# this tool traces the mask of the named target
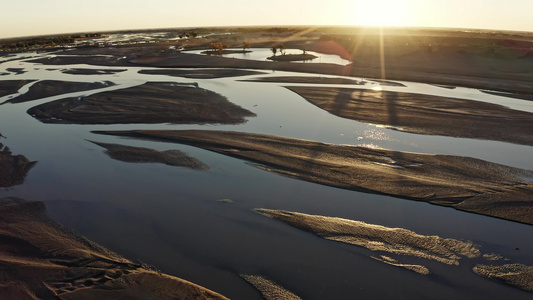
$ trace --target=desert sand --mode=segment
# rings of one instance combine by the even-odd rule
[[[59,225],[47,217],[44,204],[36,201],[28,201],[17,198],[0,198],[0,233],[2,240],[0,247],[0,261],[2,265],[2,279],[0,283],[0,298],[23,300],[48,299],[76,300],[84,299],[228,299],[221,295],[184,280],[147,269],[124,258],[86,239]]]
[[[222,131],[182,130],[138,130],[136,131],[98,131],[98,133],[170,141],[191,145],[226,155],[251,161],[259,168],[283,175],[321,184],[368,193],[376,193],[452,207],[462,210],[506,219],[533,225],[533,186],[531,182],[533,171],[524,170],[493,163],[474,158],[443,155],[430,155],[351,146],[342,146],[297,139],[267,135]]]

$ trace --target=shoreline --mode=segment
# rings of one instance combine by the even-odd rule
[[[86,299],[144,299],[148,296],[157,299],[228,299],[222,295],[180,278],[160,273],[126,259],[60,225],[48,217],[44,203],[37,201],[29,201],[18,198],[1,198],[0,203],[2,244],[0,248],[0,260],[3,270],[0,298],[15,299],[59,299],[63,300]]]
[[[263,170],[306,181],[349,190],[386,195],[402,199],[421,201],[436,205],[452,207],[464,211],[533,225],[533,171],[506,166],[473,158],[456,156],[420,154],[390,150],[328,144],[305,140],[268,135],[225,131],[193,130],[134,130],[132,131],[93,131],[93,133],[172,142],[190,145],[221,154],[252,162],[252,166]]]

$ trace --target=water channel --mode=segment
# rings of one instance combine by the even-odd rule
[[[27,55],[1,59],[0,80],[54,80],[84,82],[111,82],[115,84],[101,89],[60,95],[19,104],[0,105],[0,132],[8,138],[1,141],[16,154],[22,154],[37,162],[22,185],[0,190],[0,197],[13,196],[44,201],[54,219],[127,258],[151,264],[162,271],[194,282],[234,299],[262,299],[238,274],[259,274],[270,278],[305,299],[389,299],[393,298],[456,299],[526,299],[530,294],[478,276],[471,272],[474,262],[466,262],[458,267],[429,263],[435,274],[424,276],[389,266],[370,258],[371,252],[365,249],[324,240],[253,212],[254,208],[267,208],[346,218],[385,226],[407,228],[418,233],[474,241],[486,252],[495,252],[522,264],[533,265],[533,227],[517,223],[408,200],[344,190],[292,179],[257,169],[243,161],[189,146],[163,142],[147,141],[92,134],[93,130],[150,129],[209,129],[261,133],[339,144],[356,145],[422,153],[445,154],[474,157],[502,164],[533,170],[532,147],[492,141],[412,134],[340,118],[318,108],[284,87],[306,84],[262,83],[241,81],[266,76],[320,76],[278,71],[257,75],[212,79],[191,79],[158,75],[138,74],[139,67],[115,67],[128,70],[112,74],[84,75],[64,74],[62,70],[74,68],[115,69],[85,65],[47,66],[29,62]],[[190,125],[156,124],[80,125],[43,124],[25,112],[30,107],[53,100],[140,85],[149,81],[188,83],[196,82],[201,87],[221,94],[234,103],[257,114],[241,125]],[[197,158],[211,167],[207,172],[156,164],[134,164],[114,160],[105,155],[103,149],[89,141],[113,143],[163,150],[177,149]],[[518,110],[533,111],[533,102],[486,94],[474,89],[460,88],[450,89],[418,83],[402,82],[404,86],[389,86],[366,78],[366,85],[327,85],[364,89],[377,87],[382,89],[460,98],[501,104]],[[3,70],[20,67],[24,73]],[[15,95],[0,97],[1,104]],[[36,56],[52,56],[57,54],[32,54]],[[220,202],[230,198],[232,203]]]

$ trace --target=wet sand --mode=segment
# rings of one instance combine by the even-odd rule
[[[6,101],[10,103],[20,103],[39,99],[58,95],[68,93],[90,90],[108,87],[114,84],[110,82],[101,83],[103,82],[95,82],[91,83],[81,82],[73,82],[50,80],[44,80],[38,82],[31,86],[28,92],[19,96]]]
[[[4,81],[0,81],[0,97],[16,93],[17,91],[25,85],[33,81],[31,80],[6,80]]]
[[[28,201],[17,198],[2,198],[0,202],[0,235],[2,239],[0,246],[0,263],[2,267],[2,281],[0,285],[0,299],[59,299],[63,300],[88,299],[228,299],[221,295],[184,280],[157,272],[132,262],[78,235],[56,223],[47,217],[44,204],[36,201]]]
[[[31,161],[23,155],[14,155],[7,146],[5,146],[0,142],[0,188],[6,188],[16,186],[24,183],[26,177],[29,172],[37,162]]]
[[[478,265],[474,268],[474,272],[479,275],[484,277],[497,279],[502,281],[506,283],[528,291],[533,291],[533,266],[527,266],[520,264],[507,264],[500,266],[482,265]]]
[[[262,295],[265,300],[301,300],[301,298],[296,295],[280,286],[276,283],[271,280],[265,278],[261,276],[255,275],[241,275],[241,277],[254,286]]]
[[[184,167],[196,170],[206,170],[210,168],[204,163],[193,157],[191,157],[178,150],[157,151],[152,149],[105,143],[90,141],[93,143],[106,149],[105,153],[112,158],[123,162],[140,163],[160,163],[172,166]]]
[[[366,123],[383,125],[397,130],[413,133],[431,135],[440,135],[456,137],[492,140],[528,145],[533,145],[533,113],[515,110],[499,105],[476,101],[410,93],[342,88],[318,87],[289,87],[287,88],[301,96],[314,105],[333,114],[344,118],[351,119]]]
[[[351,146],[342,146],[311,141],[266,135],[221,131],[183,130],[139,130],[137,131],[97,131],[97,133],[176,142],[191,145],[219,153],[253,162],[255,167],[286,176],[317,183],[362,192],[383,194],[401,198],[427,202],[433,204],[453,207],[460,210],[516,221],[533,225],[533,171],[524,170],[493,163],[474,158],[443,155],[430,155]]]
[[[223,96],[208,90],[200,88],[193,84],[181,84],[173,82],[151,82],[130,88],[94,94],[86,97],[70,98],[62,99],[46,103],[29,109],[28,113],[44,123],[80,124],[108,124],[131,123],[155,123],[196,124],[214,123],[225,124],[236,124],[246,122],[245,117],[255,116],[255,114],[230,102]]]
[[[191,70],[169,69],[162,69],[158,70],[142,70],[137,73],[143,74],[164,75],[179,77],[189,78],[208,79],[221,78],[243,76],[265,74],[264,72],[253,71],[233,69],[213,69]]]
[[[494,95],[511,98],[524,100],[528,100],[533,101],[533,95],[529,94],[521,94],[511,93],[499,92],[495,91],[481,90],[481,92],[489,94]]]
[[[451,265],[459,265],[459,260],[477,259],[481,256],[484,260],[493,261],[504,258],[493,254],[482,254],[480,247],[468,241],[462,241],[451,238],[444,238],[434,235],[421,235],[409,230],[401,228],[393,228],[346,219],[278,210],[264,209],[256,209],[257,212],[266,216],[283,222],[294,227],[314,234],[325,239],[353,245],[365,248],[374,252],[393,254],[396,258],[383,255],[370,257],[387,264],[413,271],[422,275],[429,275],[430,271],[426,266],[400,263],[398,260],[402,257],[409,256],[432,260]],[[502,266],[478,264],[472,269],[476,274],[488,278],[493,278],[501,280],[507,284],[529,291],[533,291],[533,267],[520,264],[507,264]]]
[[[127,69],[118,69],[120,70],[112,69],[99,69],[101,70],[91,69],[76,68],[74,69],[69,69],[61,71],[61,72],[66,74],[83,75],[105,75],[114,74],[122,72],[127,71]]]
[[[401,228],[393,228],[351,220],[292,212],[266,209],[256,209],[257,212],[266,216],[283,222],[326,239],[362,247],[372,251],[402,256],[411,256],[431,260],[450,265],[458,266],[461,259],[479,257],[481,253],[477,246],[470,242],[436,236],[421,235],[409,230]],[[397,264],[397,260],[382,255],[380,261],[400,267],[406,267],[405,265]],[[424,274],[424,266],[416,266],[417,273]]]
[[[350,79],[342,78],[315,77],[295,76],[279,76],[275,77],[264,77],[253,79],[243,80],[241,81],[248,82],[265,82],[288,83],[298,83],[321,84],[344,84],[359,85],[363,85],[367,83],[366,81],[362,81]]]
[[[266,58],[273,61],[310,61],[316,58],[317,58],[317,56],[309,54],[290,54],[286,55],[277,55]]]
[[[376,28],[308,27],[288,27],[281,31],[274,28],[210,28],[209,31],[219,34],[198,38],[149,44],[123,45],[111,47],[82,47],[63,52],[63,56],[32,60],[37,63],[62,65],[75,64],[86,64],[105,66],[131,66],[140,65],[154,67],[188,67],[209,68],[218,67],[289,71],[410,81],[458,86],[515,93],[533,94],[533,57],[531,35],[525,32],[469,31],[456,30],[388,28],[381,30]],[[212,55],[208,56],[182,53],[174,49],[198,50],[208,49],[210,44],[215,42],[224,42],[231,48],[240,48],[245,41],[252,47],[270,48],[282,42],[287,48],[299,49],[337,55],[354,63],[346,66],[319,63],[301,64],[286,62],[239,60]],[[228,30],[232,33],[231,38],[225,34]]]

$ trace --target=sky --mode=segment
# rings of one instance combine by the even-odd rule
[[[138,29],[216,26],[242,26],[265,25],[272,26],[295,25],[404,26],[413,27],[437,27],[533,31],[533,0],[331,0],[269,0],[265,1],[247,0],[84,0],[3,0],[0,12],[0,38],[53,34]]]

